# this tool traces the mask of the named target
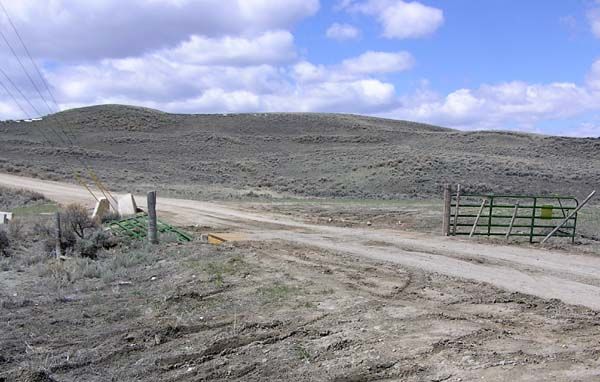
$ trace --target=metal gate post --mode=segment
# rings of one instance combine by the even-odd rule
[[[457,235],[457,228],[459,213],[460,200],[461,192],[461,185],[459,184],[458,183],[457,188],[456,199],[455,212],[453,224],[453,235]]]
[[[576,233],[577,221],[577,217],[578,213],[577,212],[574,216],[574,219],[572,231],[572,235],[571,240],[573,245],[575,243]]]
[[[535,217],[537,205],[537,197],[532,198],[534,199],[532,211],[531,223],[530,236],[530,243],[533,243],[534,232],[535,226]]]
[[[494,200],[494,196],[491,196],[490,199],[489,213],[488,222],[488,236],[490,236],[491,232],[492,219],[493,209]]]

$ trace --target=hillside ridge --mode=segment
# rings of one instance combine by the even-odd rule
[[[558,137],[503,131],[461,131],[412,122],[344,114],[310,113],[173,114],[144,108],[118,105],[102,105],[69,110],[31,123],[0,123],[0,172],[17,173],[58,180],[70,180],[74,171],[85,162],[117,189],[141,190],[152,186],[175,196],[228,198],[244,195],[356,198],[394,198],[439,196],[444,183],[462,184],[465,191],[484,193],[555,194],[587,195],[591,189],[600,189],[600,139]],[[51,136],[59,127],[73,137],[74,148],[54,136],[52,143],[44,140],[41,129]]]

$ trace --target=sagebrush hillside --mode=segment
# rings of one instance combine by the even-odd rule
[[[226,197],[237,193],[366,198],[390,198],[439,195],[444,182],[461,183],[470,191],[505,193],[553,193],[583,195],[600,185],[600,139],[582,139],[502,132],[464,132],[418,123],[352,115],[309,113],[280,113],[192,115],[170,114],[150,109],[116,105],[105,105],[66,111],[32,123],[0,122],[0,171],[56,179],[71,179],[72,172],[85,164],[93,168],[114,187],[135,189],[151,185],[170,192],[194,196],[212,195]],[[70,135],[60,138],[60,126]],[[43,135],[54,140],[53,145],[47,143]]]

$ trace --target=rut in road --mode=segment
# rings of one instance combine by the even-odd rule
[[[257,214],[214,203],[178,199],[158,198],[158,211],[166,220],[183,225],[200,225],[221,228],[232,228],[247,233],[252,240],[284,240],[300,244],[398,264],[456,277],[489,283],[505,289],[534,295],[545,298],[557,298],[567,303],[581,305],[594,309],[600,309],[600,259],[590,256],[569,254],[555,251],[484,244],[422,234],[387,230],[333,227],[309,224],[270,214]],[[91,203],[86,192],[75,185],[0,174],[0,185],[22,188],[38,192],[60,203],[82,202]]]

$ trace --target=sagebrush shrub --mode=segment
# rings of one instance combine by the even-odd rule
[[[97,223],[90,217],[86,208],[78,204],[70,204],[61,215],[61,224],[62,230],[65,235],[73,234],[83,240],[86,236],[86,230],[97,229],[98,227]]]
[[[23,235],[25,234],[25,224],[19,219],[13,219],[9,222],[8,227],[8,235],[9,235],[11,239],[16,240],[18,241],[23,239]]]
[[[61,221],[61,241],[60,246],[63,253],[71,253],[83,257],[95,259],[98,253],[101,249],[108,249],[120,244],[117,238],[102,230],[101,226],[90,217],[84,206],[73,204],[68,206],[60,215]],[[56,239],[54,233],[54,228],[49,224],[38,224],[34,227],[34,231],[43,238],[43,243],[45,252],[50,254],[55,252],[56,246]]]
[[[0,256],[8,256],[9,252],[8,253],[10,246],[10,242],[8,234],[3,230],[0,230]]]

